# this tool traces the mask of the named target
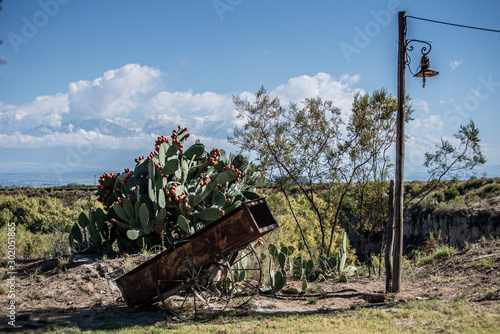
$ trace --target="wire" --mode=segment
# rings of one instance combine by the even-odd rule
[[[452,23],[447,22],[439,21],[428,19],[418,17],[410,16],[406,16],[407,18],[411,18],[425,21],[442,24],[460,27],[465,28],[480,30],[494,32],[500,33],[500,30],[491,29],[485,28],[475,27],[471,26],[463,25]]]

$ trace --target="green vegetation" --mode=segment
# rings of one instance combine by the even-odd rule
[[[6,259],[8,242],[8,224],[15,223],[16,243],[16,255],[27,258],[38,257],[54,257],[70,254],[68,236],[71,226],[82,212],[87,211],[89,206],[99,207],[100,203],[90,198],[70,201],[48,196],[40,196],[30,197],[23,194],[9,196],[0,196],[0,255],[2,259]]]
[[[310,258],[306,248],[305,242],[310,245],[310,250],[315,260],[321,253],[321,237],[319,225],[314,222],[314,213],[308,200],[302,194],[295,194],[289,197],[290,203],[303,231],[305,238],[302,238],[298,224],[296,224],[292,211],[289,206],[287,200],[282,192],[272,191],[267,190],[265,193],[260,192],[265,196],[268,203],[274,216],[280,225],[279,229],[264,237],[275,244],[280,248],[284,246],[292,246],[295,250],[295,256],[301,255],[304,259]],[[339,228],[334,235],[334,242],[337,247],[340,247],[342,240],[343,230]],[[318,200],[319,205],[327,205],[320,200]],[[338,250],[339,249],[335,249],[335,254]]]
[[[248,315],[247,311],[227,312],[209,323],[197,324],[177,324],[170,322],[160,322],[150,326],[133,326],[129,327],[116,323],[110,323],[100,331],[95,329],[87,332],[105,332],[111,330],[117,333],[138,333],[149,332],[153,333],[230,332],[279,333],[347,331],[358,333],[384,332],[389,333],[418,333],[441,332],[466,333],[491,333],[500,331],[500,325],[497,315],[500,311],[497,305],[498,291],[488,287],[475,293],[474,297],[482,302],[471,304],[470,298],[464,293],[463,297],[457,296],[455,302],[447,303],[440,301],[443,291],[428,296],[430,300],[391,304],[383,307],[371,308],[358,307],[348,310],[340,310],[315,314],[273,315]],[[307,259],[308,253],[303,244],[285,197],[282,193],[272,193],[265,189],[271,207],[282,227],[265,236],[266,241],[274,243],[282,253],[283,246],[289,247],[294,244],[294,252],[285,258],[288,267],[291,260],[300,255]],[[19,255],[52,257],[57,255],[53,246],[62,240],[67,240],[67,231],[61,233],[57,242],[54,233],[30,232],[24,224],[35,220],[18,220],[16,239]],[[406,259],[403,269],[403,277],[410,276],[416,280],[414,267],[423,265],[454,253],[454,248],[440,246],[440,238],[431,235],[427,244],[429,253],[427,261],[422,257],[410,262]],[[497,179],[473,179],[468,181],[458,182],[455,188],[465,190],[458,197],[480,192],[491,198],[496,196],[493,185],[497,183]],[[313,237],[318,226],[307,219],[311,210],[306,200],[300,200],[301,195],[295,194],[291,199],[294,210],[300,213],[301,222],[312,244],[319,241]],[[71,204],[56,200],[57,205],[45,207],[63,207],[85,213],[90,205],[100,205],[94,200],[84,199]],[[306,288],[309,293],[317,292],[321,296],[308,296],[303,302],[313,305],[319,303],[324,297],[313,282]],[[496,255],[476,259],[478,269],[493,267],[497,260]],[[126,273],[132,269],[131,261],[124,253],[119,273]],[[58,256],[57,271],[63,272],[71,262],[68,257]],[[53,325],[43,330],[69,332],[80,330],[75,327],[61,327]],[[346,264],[354,264],[356,260],[346,239]],[[343,232],[339,228],[336,235],[336,255],[342,246]],[[43,207],[49,202],[34,197],[35,201],[22,203],[31,203],[34,208]],[[320,247],[315,247],[315,270],[319,270]],[[28,300],[38,301],[43,297],[35,291],[27,296]],[[482,240],[476,244],[469,244],[468,248],[473,253],[482,246]],[[28,273],[34,283],[37,279],[38,271]],[[269,261],[270,255],[266,250],[262,255],[263,261]],[[91,299],[96,306],[102,305],[102,299]],[[6,225],[0,232],[0,238],[6,237]],[[50,226],[51,222],[42,220],[39,226]],[[445,279],[437,274],[436,279]],[[0,293],[6,289],[0,288]]]
[[[63,255],[68,255],[70,252],[70,248],[67,239],[68,231],[64,231],[56,230],[51,233],[34,233],[26,229],[23,225],[19,225],[16,229],[16,255],[25,258],[51,258]],[[7,251],[8,231],[7,226],[0,229],[0,255],[4,262],[6,261],[8,252]]]
[[[265,195],[269,195],[266,199],[274,216],[280,225],[280,228],[265,236],[265,238],[268,242],[276,245],[278,249],[291,246],[294,250],[293,257],[295,258],[299,257],[307,261],[311,259],[317,268],[320,264],[318,260],[321,254],[321,239],[320,228],[315,222],[314,213],[308,200],[301,194],[297,194],[293,196],[289,196],[290,203],[300,224],[305,238],[303,238],[299,230],[299,226],[296,222],[285,196],[282,192],[271,192],[267,191]],[[332,253],[336,256],[342,247],[344,230],[337,227],[333,236],[335,246]],[[356,262],[355,250],[350,248],[348,240],[346,242],[346,265],[352,265]],[[304,240],[309,244],[312,258],[306,248]],[[326,205],[321,199],[317,200],[318,205]],[[268,257],[268,254],[263,255]]]
[[[357,233],[363,247],[369,277],[383,266],[383,249],[373,250],[367,246],[384,230],[388,208],[388,180],[393,171],[388,154],[395,136],[396,99],[383,89],[369,94],[356,94],[345,128],[339,108],[317,96],[285,108],[262,87],[251,102],[234,97],[237,115],[245,121],[241,128],[236,128],[231,142],[257,158],[252,164],[241,155],[228,155],[218,148],[208,152],[199,140],[184,151],[184,144],[188,137],[187,128],[179,128],[169,137],[158,137],[154,150],[147,156],[138,157],[133,171],[127,168],[123,173],[104,173],[100,178],[96,193],[80,195],[96,188],[75,184],[53,189],[0,189],[0,254],[4,260],[7,254],[8,224],[16,225],[16,255],[24,257],[58,257],[56,271],[65,272],[71,265],[70,250],[87,251],[146,251],[159,250],[189,236],[249,200],[265,196],[281,228],[263,236],[267,246],[258,249],[264,268],[264,282],[273,294],[285,288],[288,278],[294,276],[302,280],[302,288],[288,288],[282,292],[302,294],[308,290],[308,280],[319,282],[333,276],[344,283],[348,275],[356,275],[358,263],[344,230],[338,226],[342,222]],[[381,308],[354,307],[350,310],[339,310],[328,313],[301,315],[247,316],[244,309],[225,314],[209,324],[176,324],[161,322],[151,326],[125,327],[110,323],[109,328],[121,333],[150,332],[304,332],[330,332],[334,331],[403,333],[454,332],[488,333],[500,330],[497,318],[489,312],[479,312],[459,298],[452,304],[439,302],[442,291],[433,291],[426,302],[395,303]],[[433,153],[425,153],[425,164],[429,169],[429,182],[414,181],[405,184],[405,202],[408,207],[442,211],[453,211],[471,208],[491,209],[494,215],[500,202],[500,178],[459,180],[464,170],[470,171],[486,161],[479,145],[478,130],[471,120],[455,136],[459,143],[456,148],[444,139]],[[404,260],[403,276],[418,279],[412,267],[432,263],[456,253],[454,248],[440,245],[439,237],[431,236],[415,261]],[[471,265],[491,269],[497,260],[496,256],[478,258]],[[124,252],[118,271],[122,275],[132,270],[132,262]],[[475,294],[486,302],[498,298],[498,291],[482,290]],[[324,294],[308,297],[306,303],[317,304]],[[40,300],[44,294],[33,290],[27,299]],[[29,273],[32,286],[37,280],[38,270]],[[410,121],[412,110],[408,103],[404,121]],[[92,300],[96,307],[104,305],[102,297]],[[255,189],[258,182],[270,188]],[[443,279],[437,272],[436,280]]]
[[[313,248],[319,247],[319,254],[328,258],[332,256],[334,247],[338,246],[336,238],[338,225],[341,221],[348,225],[349,230],[357,232],[371,275],[373,267],[372,254],[383,254],[383,247],[372,249],[372,242],[383,233],[388,211],[387,191],[389,178],[394,169],[388,153],[395,140],[395,122],[397,106],[397,99],[385,90],[376,90],[370,94],[356,94],[347,120],[343,126],[345,119],[332,101],[324,101],[319,97],[307,98],[299,103],[284,107],[278,97],[271,97],[262,86],[251,101],[237,96],[233,99],[238,115],[245,123],[234,129],[234,136],[228,140],[239,147],[241,152],[247,152],[256,156],[254,163],[257,170],[284,195],[293,217],[304,248],[308,251],[310,259],[314,261]],[[457,146],[443,139],[434,152],[425,152],[425,165],[428,169],[429,182],[408,197],[407,204],[416,205],[425,199],[448,179],[454,180],[471,172],[486,161],[480,146],[479,131],[471,119],[466,125],[461,125],[455,137]],[[300,214],[295,213],[291,201],[301,193],[311,212],[309,219],[317,228],[316,240],[311,244],[300,220]],[[441,201],[455,199],[459,194],[458,190],[451,188],[435,197]],[[412,113],[411,104],[406,103],[404,113],[404,122],[410,122]]]
[[[470,208],[471,206],[486,209],[500,205],[500,178],[480,178],[472,177],[468,180],[455,180],[442,182],[429,193],[427,197],[420,201],[419,206],[423,208],[435,209],[439,211],[448,212]],[[405,187],[405,196],[407,204],[412,206],[411,198],[417,199],[421,199],[422,189],[432,188],[437,181],[433,180],[429,182],[419,181],[406,182]]]
[[[49,187],[42,188],[24,187],[4,187],[0,186],[0,196],[8,196],[25,195],[29,197],[43,197],[48,196],[61,199],[65,201],[74,201],[81,198],[83,193],[83,197],[88,197],[87,195],[90,193],[94,193],[97,187],[92,185],[80,185],[76,186],[70,185],[65,186]]]
[[[0,196],[0,228],[9,223],[14,223],[17,225],[23,225],[25,229],[33,233],[50,233],[55,228],[61,228],[67,230],[75,220],[76,211],[73,207],[64,206],[61,200],[49,197],[34,198],[23,195],[19,196]]]
[[[455,253],[456,249],[452,247],[446,246],[439,248],[434,252],[421,258],[420,259],[420,264],[423,265],[430,263],[431,263],[436,260],[439,259],[449,256]]]
[[[493,256],[489,257],[486,257],[481,259],[481,262],[484,268],[487,269],[491,269],[493,268],[493,264],[496,262],[497,258],[497,256]]]
[[[7,222],[16,223],[16,246],[17,254],[24,257],[53,257],[69,253],[67,237],[72,225],[77,221],[81,213],[88,213],[89,207],[95,209],[103,206],[88,192],[66,192],[59,189],[56,196],[37,189],[30,188],[23,190],[17,189],[17,195],[0,194],[0,243],[0,255],[5,259],[7,234]],[[446,211],[476,207],[491,210],[500,203],[500,178],[472,178],[466,181],[457,181],[443,182],[438,190],[418,205],[429,210]],[[300,256],[304,259],[310,259],[301,234],[283,193],[266,188],[260,188],[259,193],[266,198],[281,228],[264,237],[268,242],[276,244],[278,248],[285,246],[293,246],[295,250],[294,257]],[[316,265],[321,250],[320,246],[321,242],[319,226],[314,223],[314,214],[308,201],[304,196],[294,192],[289,199],[309,245]],[[461,194],[446,203],[437,201],[434,194],[446,191],[449,187],[457,190]],[[425,186],[425,182],[419,181],[405,183],[405,190],[407,194],[415,193]],[[333,254],[337,254],[342,243],[343,229],[337,228],[334,235],[334,245]],[[354,265],[356,260],[354,254],[348,243],[347,265]],[[482,266],[488,267],[492,258],[483,260]],[[325,203],[318,199],[319,206]],[[346,203],[350,202],[348,193]],[[379,263],[374,257],[375,265]]]
[[[319,300],[319,297],[315,297],[316,296],[312,297],[308,297],[306,301],[309,304],[317,304]]]
[[[380,219],[364,219],[372,215],[374,208],[368,208],[372,201],[382,200],[382,189],[392,166],[388,163],[387,149],[393,143],[395,134],[393,125],[396,113],[396,99],[384,90],[375,91],[371,94],[356,94],[347,126],[347,132],[342,130],[343,119],[339,108],[335,107],[332,101],[323,101],[320,97],[308,98],[301,102],[301,107],[297,104],[292,104],[287,108],[283,107],[278,98],[271,98],[263,87],[255,95],[254,103],[235,96],[234,101],[239,117],[245,120],[245,124],[235,129],[233,138],[228,139],[240,147],[241,152],[256,152],[256,169],[264,174],[267,180],[276,186],[288,200],[288,194],[301,193],[301,201],[306,201],[311,212],[310,221],[317,226],[319,234],[316,242],[310,243],[300,221],[300,214],[295,214],[294,219],[310,258],[314,258],[312,248],[319,248],[319,254],[330,257],[336,244],[336,232],[345,207],[346,194],[355,186],[376,183],[378,191],[362,192],[356,206],[356,214],[364,217],[359,230],[372,230],[369,221],[379,225]],[[410,120],[411,110],[408,105],[406,121]],[[379,215],[383,219],[383,214]]]

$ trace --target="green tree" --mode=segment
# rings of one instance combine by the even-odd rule
[[[282,107],[278,98],[271,98],[262,87],[256,95],[253,103],[235,96],[234,101],[239,117],[245,121],[244,126],[235,128],[234,137],[228,139],[239,146],[242,152],[253,152],[257,167],[265,174],[267,179],[277,184],[286,196],[290,185],[294,186],[307,198],[315,215],[321,234],[321,250],[329,255],[332,247],[334,232],[340,216],[347,193],[354,183],[360,181],[364,175],[364,181],[386,180],[389,166],[387,152],[394,139],[394,123],[397,100],[384,90],[376,91],[371,95],[356,94],[353,104],[352,111],[346,131],[341,129],[343,123],[340,110],[334,106],[332,101],[322,101],[321,97],[306,99],[300,104],[292,104],[287,108]],[[326,235],[330,227],[330,236]],[[407,120],[411,119],[409,111]]]
[[[471,119],[466,125],[460,125],[458,133],[454,134],[454,138],[459,142],[455,145],[449,140],[445,139],[441,139],[440,143],[436,145],[436,150],[433,152],[426,152],[424,166],[428,168],[428,181],[421,191],[409,198],[406,203],[413,203],[413,205],[417,205],[446,180],[455,180],[466,177],[470,174],[476,174],[476,168],[486,162],[486,159],[482,152],[480,144],[479,130]]]
[[[349,181],[351,192],[351,199],[348,210],[357,222],[357,226],[351,226],[358,234],[363,247],[363,251],[371,273],[372,250],[369,246],[375,234],[382,231],[386,220],[388,207],[386,196],[389,175],[393,169],[388,153],[393,146],[395,139],[395,121],[397,109],[397,100],[385,90],[375,90],[372,94],[357,94],[354,98],[352,110],[347,127],[349,139],[348,143],[349,147],[347,151],[348,159],[346,163],[350,172]],[[407,104],[405,112],[405,122],[410,121],[412,112],[411,105]],[[380,254],[384,251],[381,247]],[[407,96],[407,101],[411,100]]]
[[[244,125],[235,129],[233,137],[229,138],[230,143],[239,145],[241,152],[255,152],[254,160],[256,167],[263,173],[269,181],[276,184],[286,196],[290,209],[294,212],[288,197],[289,186],[294,185],[307,199],[319,225],[321,236],[321,252],[325,250],[326,240],[326,221],[323,208],[318,204],[317,197],[323,182],[329,179],[329,156],[331,156],[331,147],[339,146],[341,137],[340,126],[342,122],[339,108],[335,107],[331,101],[322,101],[320,97],[307,99],[299,104],[292,104],[287,108],[282,107],[278,97],[271,98],[263,86],[255,95],[255,102],[244,100],[237,96],[233,98],[239,118],[245,121]],[[302,235],[303,231],[298,220],[296,220]],[[308,249],[306,238],[303,235],[303,241]]]

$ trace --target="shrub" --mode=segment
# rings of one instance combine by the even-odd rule
[[[453,185],[444,191],[444,196],[446,201],[447,200],[448,201],[453,199],[460,195],[460,193],[454,185]]]
[[[0,228],[11,222],[15,222],[16,226],[23,225],[25,228],[33,233],[50,233],[56,228],[62,229],[68,231],[73,223],[76,221],[81,212],[87,212],[89,207],[96,208],[103,206],[95,199],[78,200],[71,204],[65,205],[62,199],[54,198],[48,196],[38,197],[30,197],[23,195],[16,195],[14,196],[0,196]]]
[[[492,257],[484,258],[481,259],[481,262],[484,268],[487,269],[491,269],[493,268],[493,264],[497,259],[497,257],[495,256]]]
[[[499,195],[500,195],[500,184],[496,183],[490,183],[492,184],[488,184],[482,187],[478,190],[478,195],[482,198],[486,198],[495,197]]]
[[[411,196],[412,197],[417,196],[422,190],[422,183],[418,181],[413,181],[410,183],[405,183],[404,186],[404,192],[410,194]]]
[[[24,226],[29,231],[33,233],[51,233],[54,228],[58,227],[68,231],[78,214],[71,207],[65,206],[61,200],[49,197],[28,197],[24,195],[18,196],[0,196],[0,227],[4,226],[10,222],[14,222],[18,226]]]
[[[276,193],[266,198],[274,216],[280,225],[280,228],[272,232],[265,237],[280,248],[284,246],[291,246],[295,248],[294,256],[300,256],[304,259],[308,259],[309,255],[302,238],[299,228],[296,223],[285,197],[282,193]],[[314,261],[317,262],[317,259],[321,252],[321,234],[317,219],[307,200],[304,195],[288,196],[298,220],[301,226],[307,242],[310,248]],[[342,245],[342,241],[344,230],[338,226],[334,234],[334,239],[331,256],[335,256]],[[356,261],[355,250],[348,245],[347,256],[347,263],[352,264]],[[319,199],[317,204],[321,205],[322,203]]]
[[[34,233],[26,229],[24,225],[16,226],[15,243],[15,253],[16,257],[33,258],[49,258],[58,256],[62,256],[70,254],[69,242],[67,240],[67,232],[55,229],[50,233]],[[0,257],[6,260],[8,253],[8,230],[7,226],[3,226],[0,230]]]
[[[459,187],[459,190],[460,188],[462,194],[464,194],[471,191],[480,189],[480,188],[489,183],[495,182],[494,181],[494,179],[490,179],[482,178],[481,179],[475,178],[470,178],[470,179]]]
[[[434,194],[434,198],[439,202],[443,202],[445,199],[445,194],[442,192],[437,192]]]
[[[77,219],[80,213],[88,210],[89,206],[93,208],[103,206],[94,199],[89,199],[76,201],[72,206],[64,205],[63,199],[53,198],[48,196],[38,197],[29,197],[25,195],[16,195],[14,196],[0,196],[0,254],[4,259],[7,254],[7,224],[13,222],[16,226],[16,256],[20,256],[28,258],[37,257],[47,257],[60,256],[69,254],[69,244],[67,236],[71,226]]]

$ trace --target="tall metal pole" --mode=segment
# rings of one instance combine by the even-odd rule
[[[397,88],[397,98],[398,102],[397,107],[396,130],[396,170],[395,179],[394,202],[394,218],[395,222],[394,231],[394,247],[392,292],[399,292],[401,283],[402,254],[403,250],[403,225],[404,177],[404,155],[405,151],[404,142],[405,137],[404,133],[405,115],[405,78],[406,56],[406,12],[403,11],[398,13],[398,26],[399,32],[398,47],[398,62],[397,75],[398,79]]]

